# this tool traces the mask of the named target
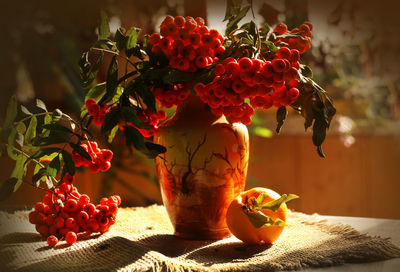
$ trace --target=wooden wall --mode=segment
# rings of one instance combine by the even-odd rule
[[[375,217],[400,219],[398,204],[400,189],[400,137],[390,136],[359,136],[351,147],[346,148],[338,136],[329,136],[324,144],[324,148],[327,158],[323,159],[319,158],[309,136],[285,136],[281,135],[266,139],[255,137],[251,138],[251,158],[248,175],[248,188],[256,186],[268,187],[281,193],[295,193],[301,197],[290,204],[290,208],[308,213],[316,213],[331,215]],[[157,185],[132,172],[139,171],[144,168],[148,171],[152,171],[151,167],[128,162],[128,166],[117,172],[117,177],[125,183],[117,182],[111,183],[112,192],[122,195],[125,205],[144,205],[161,202]],[[31,206],[44,194],[25,184],[11,198],[0,204],[0,207],[19,206]],[[100,186],[101,174],[93,174],[85,172],[78,174],[77,185],[81,193],[86,192],[94,198],[100,197]],[[12,165],[2,157],[0,174],[2,181],[10,174]]]

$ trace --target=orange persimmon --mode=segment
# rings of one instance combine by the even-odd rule
[[[284,202],[280,204],[279,208],[275,211],[263,208],[259,209],[260,212],[274,221],[277,220],[281,222],[281,225],[267,224],[257,228],[256,228],[250,220],[246,211],[249,206],[248,200],[252,199],[254,200],[258,198],[262,193],[265,197],[260,204],[264,205],[269,202],[279,199],[281,196],[276,192],[266,188],[257,187],[242,193],[232,201],[227,211],[226,220],[229,229],[234,236],[246,243],[251,244],[259,244],[264,243],[271,244],[280,236],[284,228],[288,213],[286,204]],[[298,196],[290,195],[291,199],[296,198]]]

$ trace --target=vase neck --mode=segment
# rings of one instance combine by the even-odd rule
[[[190,94],[187,98],[182,104],[177,107],[176,113],[170,122],[176,125],[210,125],[220,118],[216,116],[208,109],[206,104],[195,94]]]

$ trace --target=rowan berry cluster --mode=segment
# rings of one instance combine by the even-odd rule
[[[297,49],[301,54],[305,52],[310,49],[311,45],[311,40],[312,34],[311,32],[313,28],[312,24],[309,22],[305,22],[297,28],[295,28],[289,31],[287,25],[283,23],[278,23],[275,27],[273,31],[274,33],[282,35],[286,34],[299,35],[301,36],[301,38],[297,37],[290,37],[280,38],[275,41],[275,43],[282,42],[286,43],[290,49]]]
[[[204,20],[199,17],[195,19],[189,17],[175,16],[177,17],[167,16],[161,24],[160,29],[160,34],[155,33],[150,36],[149,41],[152,45],[152,53],[158,53],[163,52],[169,60],[169,66],[178,70],[193,72],[210,65],[218,60],[217,56],[225,51],[225,47],[223,46],[224,38],[216,29],[210,29],[204,25]]]
[[[105,116],[109,110],[108,106],[106,105],[98,105],[96,101],[92,98],[91,98],[87,100],[85,104],[88,111],[88,114],[92,116],[93,118],[93,123],[97,126],[102,126],[105,120]]]
[[[36,225],[36,229],[41,236],[46,239],[49,246],[54,247],[59,241],[63,239],[69,244],[75,243],[77,239],[77,234],[82,232],[93,233],[104,233],[109,231],[110,226],[115,223],[118,207],[121,202],[121,198],[117,195],[106,198],[102,198],[99,205],[90,204],[90,197],[85,194],[80,194],[74,185],[75,177],[68,174],[65,174],[59,186],[52,191],[47,191],[41,202],[36,203],[33,211],[29,213],[29,222]]]
[[[262,108],[267,109],[273,106],[277,107],[290,105],[298,99],[299,91],[295,86],[299,85],[296,79],[298,75],[300,52],[296,49],[291,49],[282,46],[271,60],[251,59],[244,56],[238,60],[232,58],[228,58],[221,64],[216,65],[214,71],[216,76],[212,82],[206,85],[199,83],[193,88],[203,101],[209,105],[213,113],[218,116],[223,114],[232,122],[241,122],[246,125],[251,123],[251,117],[254,111],[248,104],[243,102],[246,99],[250,99],[250,103],[253,108]]]
[[[190,86],[182,84],[177,84],[175,85],[171,85],[167,88],[152,88],[152,92],[153,92],[155,96],[157,101],[161,102],[161,107],[169,108],[171,107],[180,105],[188,96],[190,92]]]
[[[156,132],[158,125],[159,121],[165,120],[166,119],[166,115],[165,111],[161,110],[156,113],[158,114],[156,114],[150,109],[149,108],[139,111],[138,116],[139,120],[140,119],[147,125],[152,127],[148,128],[137,128],[141,134],[145,137],[153,137]]]
[[[71,156],[76,166],[79,167],[83,165],[87,167],[93,173],[100,172],[98,171],[104,172],[109,170],[111,166],[111,162],[110,162],[113,157],[113,151],[106,149],[100,149],[97,143],[92,141],[87,141],[87,144],[82,144],[80,145],[90,156],[92,160],[88,160],[88,159],[75,152],[72,153]]]

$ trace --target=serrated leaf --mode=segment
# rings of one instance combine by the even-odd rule
[[[99,84],[98,84],[90,89],[88,92],[85,97],[85,101],[86,101],[91,98],[95,100],[97,102],[104,96],[106,87],[106,83],[104,82]]]
[[[16,126],[16,129],[18,133],[23,134],[25,133],[27,128],[26,127],[24,123],[22,122],[18,122]]]
[[[110,30],[108,21],[108,17],[106,13],[102,10],[100,14],[100,23],[98,31],[98,40],[107,40],[110,36]]]
[[[276,212],[282,204],[290,201],[294,199],[299,198],[297,195],[293,194],[288,194],[290,195],[284,194],[280,197],[281,198],[269,202],[262,205],[261,209],[268,209],[273,211]]]
[[[286,223],[282,220],[278,218],[274,220],[271,217],[267,216],[260,211],[256,212],[245,212],[250,222],[252,223],[255,228],[260,228],[266,226],[286,226]]]
[[[22,112],[27,115],[32,115],[32,114],[25,106],[21,105],[20,107]]]
[[[73,150],[73,151],[77,153],[81,156],[85,158],[90,161],[92,161],[92,159],[90,155],[84,148],[79,145],[73,143],[69,143],[69,144]]]
[[[11,127],[17,115],[17,110],[18,104],[17,100],[16,95],[13,95],[10,99],[8,104],[6,112],[6,116],[4,120],[3,128],[7,128]]]
[[[125,48],[127,40],[125,36],[125,34],[126,30],[122,27],[118,28],[115,34],[115,38],[114,38],[116,46],[119,51],[121,51]]]
[[[36,116],[32,116],[27,130],[25,136],[25,143],[30,143],[32,139],[36,137],[37,120]]]
[[[126,36],[126,53],[127,57],[129,57],[134,54],[134,49],[136,48],[139,35],[141,31],[141,29],[132,27],[127,33]]]
[[[0,201],[2,201],[8,198],[14,191],[15,186],[18,181],[18,179],[13,177],[11,178],[10,178],[1,183],[0,188]]]
[[[62,157],[64,162],[68,173],[72,176],[75,174],[75,170],[76,170],[75,164],[72,158],[68,152],[64,150],[62,152]]]
[[[47,109],[44,102],[42,100],[38,99],[36,99],[36,106],[41,109],[45,111],[46,113],[47,111]]]
[[[287,115],[287,110],[285,106],[282,106],[278,108],[276,116],[277,122],[277,124],[276,133],[279,134],[282,126]]]
[[[60,157],[58,156],[56,156],[49,164],[47,168],[47,175],[52,177],[56,177],[58,172],[59,172],[60,168]]]

